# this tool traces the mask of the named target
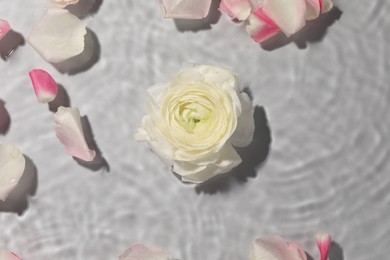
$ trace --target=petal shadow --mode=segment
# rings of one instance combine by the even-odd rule
[[[10,56],[19,46],[23,46],[25,44],[25,40],[23,36],[19,33],[12,30],[10,30],[0,41],[0,55],[3,60],[7,60]]]
[[[10,127],[11,121],[10,115],[9,115],[8,111],[5,106],[5,102],[0,99],[0,134],[4,135],[7,134]]]
[[[48,106],[50,111],[55,113],[60,106],[66,107],[70,107],[71,105],[70,99],[68,94],[64,87],[60,84],[57,84],[58,88],[58,91],[56,96],[54,100],[48,103]]]

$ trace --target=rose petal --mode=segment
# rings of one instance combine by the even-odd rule
[[[35,93],[40,103],[47,103],[53,101],[57,95],[58,89],[57,83],[55,81],[48,72],[45,71],[40,69],[35,69],[31,71],[30,70],[29,75],[31,80],[34,88]]]
[[[306,0],[306,9],[307,7],[306,14],[306,20],[311,20],[316,18],[320,15],[321,11],[321,6],[320,4],[322,0]]]
[[[288,36],[290,36],[298,31],[305,25],[306,5],[305,0],[264,0],[262,7],[264,12],[270,19],[274,21],[277,26]]]
[[[200,19],[204,18],[208,15],[212,0],[159,0],[161,8],[165,18],[172,18],[193,19]]]
[[[252,141],[255,128],[254,117],[254,109],[251,101],[249,97],[246,93],[241,93],[240,98],[242,109],[241,115],[239,116],[236,130],[235,131],[230,140],[231,144],[237,147],[245,147],[249,145]]]
[[[15,254],[9,251],[5,250],[0,250],[0,260],[23,260]]]
[[[278,236],[265,236],[255,240],[253,243],[252,249],[250,253],[249,259],[252,260],[307,260],[307,257],[303,249],[298,246],[294,244],[291,244],[287,242],[282,238]]]
[[[328,256],[331,245],[331,238],[329,234],[325,233],[319,233],[316,235],[317,245],[318,247],[320,252],[321,258],[321,260],[328,260]]]
[[[119,256],[119,260],[173,260],[170,255],[170,254],[160,249],[152,247],[148,247],[141,244],[136,244],[132,245],[124,252]]]
[[[5,200],[11,191],[18,183],[23,174],[25,167],[25,159],[23,155],[18,148],[12,145],[6,144],[0,144],[0,200]]]
[[[47,62],[58,63],[82,53],[85,47],[84,38],[87,32],[85,26],[81,20],[65,9],[49,8],[45,12],[27,39],[30,44]]]
[[[266,15],[261,7],[260,7],[256,9],[256,10],[249,18],[248,24],[246,28],[248,33],[254,41],[259,43],[263,42],[279,33],[281,31],[277,25],[275,24],[273,20]]]
[[[222,0],[219,7],[220,11],[227,13],[231,18],[241,20],[246,20],[249,16],[250,15],[252,10],[252,6],[249,0]]]
[[[51,0],[51,2],[52,2],[57,6],[61,8],[63,8],[69,5],[76,4],[80,1],[78,0]]]
[[[323,13],[327,12],[331,10],[333,6],[333,1],[331,0],[319,0],[321,4],[321,13]]]
[[[6,20],[1,20],[0,18],[0,40],[11,30],[11,26],[9,24]]]
[[[82,128],[80,117],[80,113],[78,108],[73,108],[59,107],[57,111],[54,116],[56,127],[55,126],[56,135],[60,141],[65,147],[66,151],[69,155],[73,156],[85,161],[91,161],[95,158],[96,154],[95,150],[90,150],[86,142]]]

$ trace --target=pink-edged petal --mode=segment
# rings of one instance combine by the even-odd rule
[[[54,100],[56,96],[58,91],[58,87],[56,82],[49,73],[41,69],[35,69],[31,71],[30,70],[29,75],[31,80],[34,88],[35,93],[39,102],[42,103],[46,103],[50,102]]]
[[[227,13],[231,18],[241,20],[245,20],[248,18],[252,11],[252,6],[249,0],[222,0],[219,7],[220,11]]]
[[[132,245],[127,249],[119,256],[119,260],[173,260],[173,259],[170,254],[160,249],[153,247],[147,246],[140,244],[136,244]]]
[[[297,245],[286,242],[284,239],[278,236],[265,236],[255,240],[253,243],[252,249],[250,253],[249,259],[252,260],[307,260],[307,257],[303,249]]]
[[[27,40],[32,47],[48,62],[57,63],[64,61],[83,52],[85,46],[84,37],[87,32],[85,26],[81,20],[65,9],[53,8],[48,8],[43,15],[28,37]]]
[[[0,248],[0,260],[21,260],[23,259],[19,257],[15,254],[11,252],[6,250],[1,250]]]
[[[11,191],[15,188],[23,174],[25,167],[25,159],[23,155],[18,148],[13,145],[7,144],[0,144],[0,200],[4,201],[8,196]]]
[[[306,20],[305,21],[306,9],[306,4],[305,0],[264,0],[262,7],[263,11],[270,19],[274,21],[277,26],[288,36],[290,36],[300,30],[305,24]]]
[[[9,24],[6,20],[1,20],[0,18],[0,40],[11,30],[11,26]]]
[[[192,19],[200,19],[204,18],[208,15],[212,0],[159,0],[162,11],[165,18],[171,18]]]
[[[321,257],[321,260],[328,260],[328,256],[331,245],[331,238],[329,234],[325,233],[318,233],[316,236],[317,245],[319,249]]]
[[[51,0],[52,3],[61,8],[63,8],[69,5],[76,4],[80,1],[78,0]]]
[[[55,126],[56,135],[60,141],[65,147],[66,151],[69,155],[73,156],[85,161],[91,161],[95,158],[96,154],[95,150],[90,150],[86,142],[82,128],[79,109],[75,108],[59,107],[57,111],[54,116],[56,127]]]
[[[261,7],[258,7],[255,12],[251,14],[248,21],[248,25],[246,27],[248,33],[254,41],[259,43],[263,42],[281,32],[281,31],[278,26],[274,23],[274,21],[266,15]]]

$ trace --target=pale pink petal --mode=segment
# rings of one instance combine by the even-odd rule
[[[317,245],[318,247],[320,252],[321,258],[321,260],[328,260],[328,256],[331,245],[331,238],[329,234],[325,233],[319,233],[316,235]]]
[[[258,7],[255,12],[251,14],[249,18],[247,27],[246,28],[248,33],[254,41],[259,43],[263,42],[279,33],[281,31],[277,25],[275,24],[273,20],[266,15],[261,7]]]
[[[65,147],[66,151],[69,155],[73,156],[85,161],[91,161],[95,158],[96,154],[95,150],[90,150],[86,142],[82,128],[81,122],[80,115],[78,108],[73,108],[59,107],[57,111],[54,116],[56,127],[55,126],[56,135],[60,141]]]
[[[249,0],[222,0],[219,7],[220,11],[227,13],[231,18],[241,20],[245,20],[248,18],[252,11],[252,6]]]
[[[320,15],[321,11],[321,7],[320,3],[322,3],[322,0],[306,0],[306,20],[311,20],[316,18]]]
[[[264,0],[262,7],[263,11],[270,19],[274,21],[277,26],[288,36],[290,36],[298,31],[305,25],[306,5],[305,0]]]
[[[25,167],[25,159],[23,155],[18,148],[12,145],[6,144],[0,144],[0,200],[5,200],[8,196],[14,187],[15,188],[23,174]]]
[[[1,20],[0,18],[0,41],[11,29],[11,28],[8,22],[4,20]]]
[[[29,36],[27,40],[32,47],[48,62],[57,63],[64,61],[83,52],[85,46],[84,37],[87,32],[85,26],[81,20],[65,9],[53,8],[48,8],[45,12]]]
[[[39,102],[42,103],[47,103],[53,101],[57,95],[58,89],[57,83],[55,81],[49,73],[43,70],[39,69],[35,69],[31,71],[30,70],[29,75],[31,80],[34,88],[35,93]]]
[[[152,247],[141,245],[143,244],[135,244],[133,245],[132,245],[124,252],[119,256],[119,260],[173,260],[173,259],[170,255],[170,254],[160,249]]]
[[[6,250],[1,250],[0,248],[0,260],[23,260],[15,254],[11,252]]]
[[[76,4],[80,1],[78,0],[51,0],[52,3],[61,8],[63,8],[69,5]]]
[[[208,15],[212,0],[159,0],[161,8],[165,18],[172,18],[193,19],[200,19],[204,18]]]
[[[253,243],[252,249],[249,257],[250,260],[307,260],[307,257],[303,249],[297,245],[286,242],[284,239],[278,236],[264,236],[264,237],[257,239]]]

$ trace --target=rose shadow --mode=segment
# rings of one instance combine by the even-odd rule
[[[103,0],[81,0],[76,4],[67,6],[66,9],[73,14],[81,19],[88,17],[86,16],[91,16],[96,14],[99,10],[103,2]]]
[[[25,43],[24,37],[19,33],[12,30],[10,30],[0,41],[0,55],[3,60],[7,60],[10,56],[19,46],[23,46]]]
[[[50,111],[54,113],[57,112],[58,108],[61,106],[66,107],[70,107],[71,105],[70,99],[68,94],[63,85],[57,83],[58,89],[57,95],[56,96],[54,100],[48,103],[48,107]]]
[[[329,12],[321,15],[316,19],[307,22],[306,26],[298,32],[290,37],[286,37],[282,32],[259,45],[265,50],[272,51],[279,48],[294,42],[299,49],[303,49],[307,48],[308,43],[313,43],[322,41],[327,32],[328,27],[329,27],[342,17],[342,11],[338,7],[334,6]]]
[[[248,179],[256,177],[258,169],[263,165],[267,158],[270,150],[271,138],[271,134],[266,114],[264,107],[256,106],[254,110],[255,131],[254,133],[253,140],[249,146],[242,148],[235,148],[242,159],[242,163],[228,173],[219,175],[203,183],[196,186],[195,190],[197,194],[203,193],[210,194],[214,194],[218,192],[228,192],[235,183],[242,184],[248,181]]]
[[[0,134],[5,135],[8,133],[11,123],[11,119],[8,111],[5,106],[5,102],[4,101],[0,99]]]
[[[211,29],[213,24],[216,24],[219,20],[221,16],[221,14],[219,10],[218,11],[219,5],[221,0],[213,0],[210,7],[209,13],[206,18],[200,19],[174,19],[174,22],[176,27],[178,31],[182,32],[189,31],[196,32],[202,30],[209,30]]]
[[[344,253],[342,247],[336,242],[332,241],[331,246],[329,253],[329,260],[344,260]]]
[[[16,187],[11,191],[9,195],[5,201],[0,201],[0,212],[11,212],[16,214],[21,215],[25,212],[28,207],[28,197],[36,194],[38,183],[38,178],[37,169],[32,160],[28,156],[24,155],[25,159],[25,169],[23,174]]]

